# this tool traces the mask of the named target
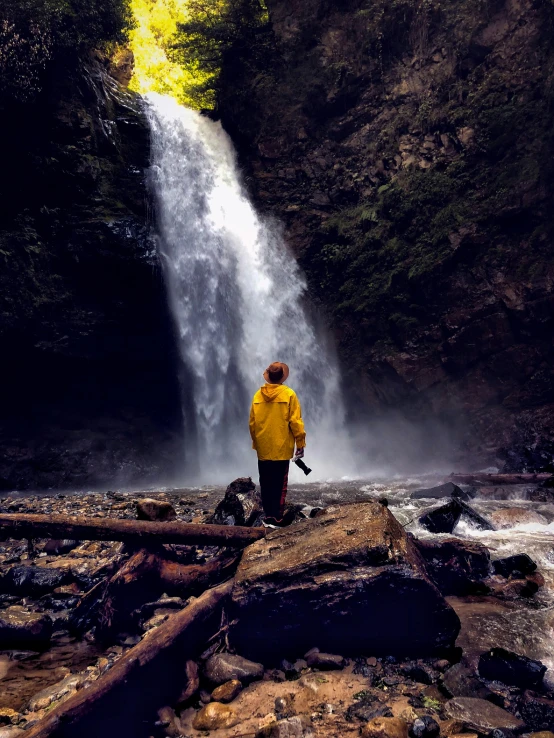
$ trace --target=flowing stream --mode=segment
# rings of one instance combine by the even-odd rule
[[[291,368],[289,383],[299,394],[307,429],[309,461],[323,478],[338,468],[352,468],[345,443],[342,450],[338,441],[344,417],[340,393],[340,378],[333,352],[306,311],[306,283],[281,234],[278,225],[260,217],[249,202],[241,183],[232,143],[220,125],[176,103],[173,99],[155,94],[147,95],[152,142],[151,185],[155,194],[159,242],[182,363],[183,406],[187,476],[196,468],[198,479],[225,480],[254,471],[255,458],[248,433],[248,414],[251,396],[263,382],[262,372],[271,361],[285,361]]]

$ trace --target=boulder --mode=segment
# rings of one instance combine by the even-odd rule
[[[416,490],[410,494],[411,499],[439,499],[448,497],[461,499],[467,501],[476,495],[464,490],[452,482],[449,482],[432,488]]]
[[[554,725],[554,700],[530,690],[526,690],[524,694],[519,706],[520,713],[525,722],[530,729],[536,731],[547,731],[552,729]]]
[[[40,613],[32,613],[19,606],[12,606],[0,612],[0,650],[18,648],[22,649],[41,650],[49,645],[53,629],[53,623],[48,615]]]
[[[494,573],[507,578],[511,576],[515,572],[520,573],[523,577],[528,574],[532,574],[536,570],[537,566],[535,562],[526,554],[519,554],[496,560],[492,562],[492,565]]]
[[[16,566],[9,570],[4,576],[1,581],[1,588],[3,591],[26,597],[37,598],[51,592],[56,588],[72,581],[73,577],[69,571],[53,568],[46,568],[34,566]]]
[[[193,726],[196,730],[203,731],[207,731],[231,728],[239,722],[239,719],[232,708],[228,705],[216,702],[211,702],[203,707],[196,715],[193,721]]]
[[[165,501],[148,498],[144,498],[136,503],[137,518],[140,520],[153,521],[160,521],[165,522],[175,520],[177,516],[174,508],[169,502]]]
[[[452,595],[463,596],[471,594],[479,594],[487,591],[487,587],[484,583],[490,572],[490,555],[488,549],[481,544],[454,538],[443,540],[416,540],[415,542],[424,560],[428,574],[443,595]]]
[[[329,507],[315,518],[276,531],[245,549],[235,580],[230,608],[233,620],[237,621],[230,629],[229,637],[236,651],[278,663],[281,658],[305,653],[315,642],[325,651],[346,654],[373,653],[423,656],[452,648],[460,627],[458,617],[429,579],[417,548],[387,508],[373,501]],[[268,633],[280,633],[280,639],[268,638]]]
[[[257,679],[261,679],[265,670],[261,663],[254,662],[235,654],[225,653],[212,655],[206,663],[204,667],[203,673],[206,679],[213,684],[220,685],[232,680],[238,680],[243,683],[248,683]]]
[[[514,508],[505,508],[497,510],[491,513],[489,517],[491,522],[497,530],[512,528],[517,525],[530,524],[534,523],[541,524],[547,524],[548,520],[542,515],[536,511],[523,508],[512,507]]]
[[[362,738],[408,738],[408,727],[405,721],[399,718],[391,717],[378,717],[372,719],[363,727],[361,732]]]
[[[450,502],[443,506],[434,509],[426,513],[418,519],[420,524],[431,532],[436,533],[452,533],[460,518],[464,519],[474,526],[481,530],[495,530],[494,526],[464,502],[454,497]]]
[[[490,689],[483,684],[473,671],[462,663],[457,663],[445,671],[441,678],[441,687],[446,694],[451,697],[477,697],[481,699],[490,699],[493,695]]]
[[[519,687],[523,689],[536,688],[542,683],[546,668],[540,661],[531,659],[502,648],[493,648],[480,656],[478,669],[480,676],[491,681],[498,681],[504,684]]]
[[[214,689],[211,695],[212,700],[216,702],[228,703],[234,700],[242,690],[242,683],[238,680],[234,679],[224,683]]]
[[[496,730],[505,731],[520,731],[525,727],[525,723],[510,713],[486,700],[467,697],[457,697],[447,702],[445,706],[445,711],[448,717],[463,723],[468,727],[482,734],[489,734]]]
[[[218,504],[214,513],[207,521],[214,524],[247,526],[260,525],[263,517],[263,510],[261,504],[261,499],[251,478],[237,478],[227,488],[223,500]]]

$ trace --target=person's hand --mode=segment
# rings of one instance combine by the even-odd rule
[[[294,456],[293,461],[295,461],[304,457],[304,447],[300,448],[297,448]]]

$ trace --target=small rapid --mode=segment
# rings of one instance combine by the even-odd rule
[[[158,93],[146,96],[151,130],[152,148],[150,182],[155,197],[159,245],[179,346],[185,432],[186,477],[225,481],[255,470],[248,430],[248,413],[251,396],[263,382],[262,371],[275,359],[291,366],[290,384],[299,394],[308,433],[309,460],[322,478],[354,467],[346,442],[338,442],[344,421],[339,374],[333,351],[307,310],[305,280],[285,243],[278,225],[260,217],[249,201],[242,186],[232,143],[220,125]]]

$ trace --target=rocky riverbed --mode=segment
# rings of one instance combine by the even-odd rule
[[[554,496],[549,488],[535,484],[504,487],[457,487],[472,511],[491,525],[486,531],[462,510],[452,532],[433,534],[421,524],[426,514],[449,505],[457,509],[457,495],[452,489],[420,496],[417,490],[433,488],[444,479],[432,476],[423,478],[331,482],[292,486],[289,497],[296,522],[287,532],[278,531],[248,549],[237,575],[249,597],[233,596],[245,628],[226,625],[198,659],[183,666],[183,693],[178,703],[164,706],[145,728],[144,736],[196,736],[209,729],[214,736],[264,735],[281,736],[365,734],[366,738],[381,736],[431,738],[465,732],[487,735],[498,729],[505,735],[551,729],[554,724],[554,553]],[[110,642],[99,641],[95,626],[78,630],[86,593],[105,582],[130,558],[130,548],[122,543],[63,541],[7,541],[0,543],[0,710],[0,738],[23,734],[52,710],[107,672],[134,645],[187,604],[187,600],[165,594],[142,604]],[[309,574],[317,579],[344,570],[347,581],[354,571],[366,583],[367,575],[353,558],[357,534],[371,538],[371,521],[382,513],[397,532],[397,544],[384,546],[370,569],[411,571],[409,582],[424,576],[446,597],[445,607],[459,618],[461,628],[454,648],[422,658],[408,650],[421,627],[407,586],[397,648],[379,646],[379,628],[385,636],[388,625],[371,620],[364,634],[363,620],[351,607],[342,627],[329,615],[330,630],[337,635],[332,653],[320,652],[333,640],[315,626],[311,640],[309,614],[299,612],[307,590],[303,587],[300,600],[283,583],[289,570],[292,582],[305,576],[285,556],[293,536],[305,546],[310,529],[320,546],[325,519],[336,517],[337,502],[364,503],[381,500],[381,505],[360,506],[355,527],[347,525],[341,555],[338,534],[328,548],[327,569]],[[190,522],[246,523],[236,517],[253,511],[246,505],[221,504],[225,489],[218,487],[163,490],[123,490],[77,494],[6,495],[0,502],[0,513],[48,513],[99,518],[127,518],[164,516]],[[274,556],[283,535],[284,555],[276,586],[292,617],[278,629],[275,620],[267,649],[256,632],[256,618],[248,625],[253,577],[263,581],[263,552],[269,544]],[[164,548],[177,563],[211,562],[218,549],[171,545]],[[294,631],[296,611],[306,620],[304,632]],[[240,664],[216,664],[235,650]],[[398,599],[391,604],[390,617],[396,617],[402,608]],[[330,612],[339,612],[332,597],[326,604]],[[364,525],[360,510],[374,510]],[[318,591],[316,586],[311,611],[316,614]]]

